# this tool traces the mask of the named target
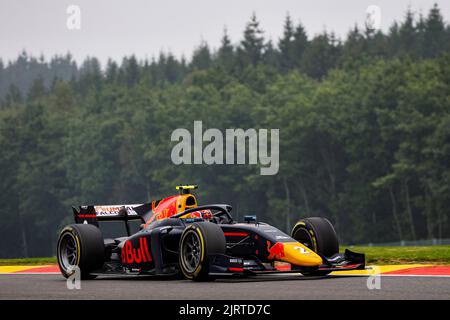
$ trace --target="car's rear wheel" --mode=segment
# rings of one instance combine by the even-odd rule
[[[209,222],[201,222],[192,224],[185,229],[180,240],[180,246],[179,263],[181,272],[186,278],[197,281],[214,280],[209,274],[210,261],[209,260],[209,254],[224,254],[226,249],[226,241],[222,229],[216,224]]]
[[[325,257],[331,257],[339,252],[339,244],[337,235],[332,224],[328,219],[320,217],[312,217],[308,218],[304,218],[297,222],[291,233],[291,237],[317,253]],[[300,272],[304,275],[311,276],[319,276],[329,274],[331,271],[316,270],[309,268],[300,268]]]
[[[80,271],[80,275],[81,279],[92,279],[96,276],[89,274],[92,272],[99,269],[103,266],[105,254],[105,250],[103,238],[100,229],[95,226],[87,224],[74,224],[66,227],[60,233],[57,245],[57,259],[60,270],[64,277],[68,278],[76,272],[76,267],[78,267]]]

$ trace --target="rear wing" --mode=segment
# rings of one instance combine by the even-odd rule
[[[99,226],[98,221],[123,221],[126,223],[131,220],[141,220],[143,224],[149,220],[152,214],[152,203],[151,203],[137,204],[113,205],[95,205],[72,207],[74,215],[75,221],[78,224],[84,223],[85,224],[92,224],[98,227]]]

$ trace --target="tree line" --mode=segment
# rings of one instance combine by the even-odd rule
[[[395,22],[386,33],[353,26],[345,40],[338,39],[333,33],[325,32],[310,38],[301,23],[294,23],[290,16],[285,19],[283,36],[275,43],[267,40],[255,14],[251,17],[239,42],[233,43],[225,31],[219,48],[213,49],[204,41],[198,46],[189,61],[164,52],[149,61],[127,56],[119,63],[110,59],[104,68],[95,57],[88,58],[79,67],[69,54],[46,59],[33,57],[24,52],[14,61],[5,64],[0,60],[0,218],[0,257],[53,255],[58,228],[73,221],[70,206],[84,204],[138,203],[172,194],[177,183],[194,183],[199,185],[198,195],[200,203],[223,202],[233,204],[235,217],[255,213],[258,218],[288,231],[299,217],[324,216],[333,221],[343,244],[449,237],[450,172],[450,29],[436,5],[424,17],[407,10],[402,22]],[[171,132],[178,127],[192,130],[194,120],[202,120],[204,128],[280,128],[280,168],[277,176],[260,176],[258,167],[243,165],[174,165],[171,161]]]

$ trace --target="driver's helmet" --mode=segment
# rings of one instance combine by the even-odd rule
[[[202,218],[207,220],[211,220],[213,217],[211,210],[205,209],[207,210],[201,210],[195,211],[190,213],[190,218]]]

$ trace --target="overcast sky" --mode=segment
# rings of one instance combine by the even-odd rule
[[[426,14],[436,1],[439,5],[446,21],[450,21],[450,0],[442,0],[323,0],[305,1],[297,0],[150,0],[0,0],[0,57],[5,61],[16,58],[19,52],[24,49],[35,55],[43,53],[46,57],[70,51],[79,63],[87,56],[96,56],[104,63],[109,57],[120,61],[124,55],[134,54],[141,59],[157,56],[160,51],[170,51],[178,56],[184,55],[189,59],[193,50],[203,39],[213,47],[218,47],[225,25],[233,42],[241,40],[243,28],[254,10],[267,37],[277,41],[281,34],[285,17],[288,11],[295,22],[301,21],[306,28],[310,37],[325,30],[333,31],[341,38],[345,37],[350,27],[356,23],[363,27],[366,14],[366,10],[369,5],[378,5],[381,10],[381,29],[386,31],[393,21],[402,19],[409,5],[414,12]],[[68,5],[78,5],[81,11],[81,30],[69,30],[66,25],[69,16],[66,12]]]

